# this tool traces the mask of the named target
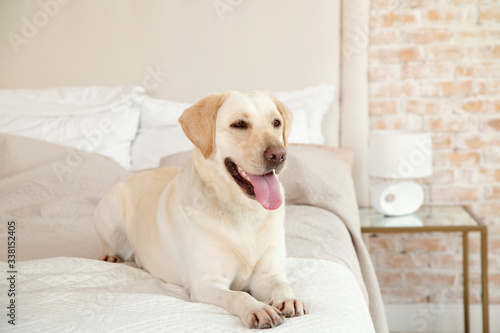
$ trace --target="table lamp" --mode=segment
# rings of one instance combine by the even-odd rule
[[[424,201],[424,191],[420,185],[410,179],[422,178],[432,175],[432,139],[430,133],[407,130],[375,130],[370,133],[369,152],[369,162],[368,171],[370,176],[383,178],[384,182],[373,187],[371,195],[371,204],[375,210],[387,216],[400,216],[410,214],[418,210]]]

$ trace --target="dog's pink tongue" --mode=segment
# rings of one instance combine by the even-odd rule
[[[280,185],[277,178],[273,172],[266,175],[261,175],[259,176],[248,174],[250,181],[254,187],[255,192],[257,200],[265,209],[269,210],[273,210],[278,209],[281,205],[283,201],[280,190]]]

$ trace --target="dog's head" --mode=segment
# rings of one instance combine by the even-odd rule
[[[265,209],[272,210],[279,208],[283,202],[280,186],[276,176],[281,172],[285,164],[287,151],[287,140],[291,129],[292,117],[291,111],[271,94],[266,92],[241,93],[237,92],[226,93],[209,95],[184,111],[179,121],[186,135],[199,150],[206,160],[211,160],[227,170],[226,175],[250,198],[258,201]]]

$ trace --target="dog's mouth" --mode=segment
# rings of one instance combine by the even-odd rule
[[[262,175],[253,175],[245,171],[235,164],[230,158],[225,158],[225,165],[228,171],[238,186],[251,198],[258,201],[265,209],[270,210],[278,209],[282,205],[283,200],[279,183],[274,170]]]

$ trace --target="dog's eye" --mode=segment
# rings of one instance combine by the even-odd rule
[[[274,119],[274,124],[273,122],[274,127],[280,127],[281,126],[281,122],[280,121],[276,119],[275,121]]]
[[[248,127],[246,122],[242,121],[239,121],[234,123],[230,126],[233,128],[246,129]]]

